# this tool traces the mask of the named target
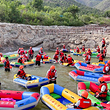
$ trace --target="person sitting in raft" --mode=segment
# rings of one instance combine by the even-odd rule
[[[57,52],[55,52],[55,56],[54,54],[53,58],[57,63],[59,58]]]
[[[18,63],[19,63],[23,64],[24,63],[23,58],[23,57],[22,55],[19,59],[18,57]]]
[[[91,59],[91,55],[90,57],[89,53],[88,51],[85,59],[85,63],[88,64],[90,64]]]
[[[67,58],[67,54],[64,54],[64,62],[67,63],[68,62]]]
[[[102,42],[102,49],[105,45],[105,39],[103,37]]]
[[[103,70],[103,74],[109,74],[110,72],[110,59],[104,66]]]
[[[0,54],[0,62],[1,60],[2,55],[3,56],[1,52]]]
[[[59,63],[63,64],[64,62],[64,57],[63,55],[60,59]]]
[[[72,57],[71,57],[69,53],[68,56],[67,61],[68,65],[66,66],[72,65],[74,61]]]
[[[100,83],[98,90],[96,93],[95,97],[96,95],[96,98],[103,100],[101,99],[106,99],[108,87],[107,88],[107,83],[105,81],[104,77],[100,77],[98,80]]]
[[[90,49],[90,47],[87,52],[88,52],[91,57],[92,53]]]
[[[85,52],[85,46],[82,47],[82,52]]]
[[[29,61],[28,55],[27,57],[25,53],[23,55],[23,60],[24,62]]]
[[[38,66],[36,65],[40,66],[40,62],[42,57],[39,52],[35,57],[36,57],[36,61],[35,65]]]
[[[44,54],[43,59],[48,59],[49,56],[46,54]]]
[[[98,45],[96,49],[98,53],[100,53],[100,49]]]
[[[59,54],[59,48],[57,46],[56,50],[58,56]]]
[[[44,54],[42,46],[39,51],[40,55],[43,55]]]
[[[25,67],[21,65],[20,67],[19,65],[19,71],[18,69],[17,77],[22,79],[31,80],[31,76],[26,77],[26,74],[23,69]]]
[[[79,47],[77,45],[76,52],[79,53],[80,52]]]
[[[4,61],[5,71],[8,71],[9,73],[10,69],[10,63],[7,56],[6,58],[5,56],[5,63]]]
[[[90,99],[87,99],[88,95],[88,92],[86,91],[82,91],[81,96],[83,98],[78,99],[78,102],[73,104],[67,105],[68,108],[72,108],[81,109],[85,109],[93,105],[93,106],[97,106],[97,104],[95,103],[93,104]]]
[[[65,49],[65,45],[63,45],[63,49]]]
[[[103,53],[103,55],[106,57],[107,50],[105,46],[104,48]]]
[[[60,57],[61,59],[63,55],[64,57],[64,52],[63,54],[62,50],[60,50]]]
[[[28,52],[28,56],[29,60],[33,59],[34,51],[32,48],[31,46]]]
[[[101,52],[99,56],[99,62],[103,62],[105,57],[103,54],[103,50],[101,50]]]
[[[46,76],[49,80],[49,84],[52,83],[56,84],[57,75],[57,71],[55,70],[55,66],[53,64],[47,72]]]

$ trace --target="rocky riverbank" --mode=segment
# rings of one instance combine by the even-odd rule
[[[43,43],[43,48],[46,49],[54,49],[57,47],[62,48],[62,45],[65,44],[68,49],[72,48],[76,48],[76,46],[82,47],[82,45],[85,45],[86,48],[94,48],[98,45],[101,46],[101,42],[102,38],[105,38],[107,45],[108,52],[109,54],[110,46],[109,44],[110,40],[110,27],[105,27],[97,25],[89,25],[80,27],[76,27],[58,26],[36,26],[20,24],[1,23],[0,23],[0,51],[3,52],[7,52],[16,50],[20,47],[28,48],[31,46],[33,47],[38,46],[38,45]]]

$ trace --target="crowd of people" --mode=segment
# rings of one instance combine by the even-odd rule
[[[35,65],[38,66],[36,65],[41,66],[40,61],[44,59],[48,59],[49,56],[44,53],[46,52],[43,52],[43,48],[40,48],[40,49],[37,55],[35,55],[34,56],[34,51],[31,46],[30,49],[28,51],[24,51],[24,49],[23,48],[19,48],[18,51],[19,56],[20,54],[20,58],[18,58],[17,62],[21,64],[24,64],[24,62],[31,61],[33,58],[35,56]],[[74,60],[71,56],[70,54],[64,54],[62,50],[58,50],[60,49],[57,47],[55,53],[53,57],[53,59],[56,63],[58,62],[63,65],[63,63],[67,63],[66,67],[67,66],[74,64]],[[92,104],[91,100],[86,98],[88,97],[88,91],[83,91],[81,94],[81,98],[79,99],[77,103],[69,105],[72,106],[69,108],[73,108],[82,109],[90,107],[92,105],[97,106],[97,104]],[[104,79],[103,77],[99,78],[98,80],[100,84],[98,89],[100,90],[96,92],[95,97],[99,98],[100,99],[105,99],[107,95],[107,91],[108,89],[107,84]],[[54,65],[51,65],[50,69],[47,71],[46,75],[47,79],[48,77],[49,83],[55,83],[56,85],[57,81],[56,83],[57,75],[57,71]],[[99,54],[99,62],[103,62],[105,57],[106,57],[107,50],[105,46],[105,42],[106,44],[104,37],[102,40],[102,45],[101,50],[99,46],[97,46],[96,50]],[[84,44],[81,49],[82,50],[80,50],[78,46],[77,47],[75,50],[75,52],[79,53],[81,51],[81,52],[85,52],[86,53],[85,56],[85,63],[90,64],[92,52],[91,52],[90,48],[86,49],[88,50],[86,51]],[[27,73],[25,73],[24,68],[24,66],[22,65],[18,67],[20,68],[19,69],[17,74],[16,77],[21,78],[27,80],[31,80],[31,76],[28,76],[27,78]],[[105,65],[103,69],[103,73],[105,74],[109,74],[110,70],[110,59]],[[4,63],[5,71],[10,71],[11,66],[10,65],[10,61],[9,63],[8,57],[4,58],[6,59]],[[0,60],[2,56],[2,55],[0,52]],[[65,49],[65,45],[63,45],[63,49]],[[84,103],[87,102],[86,104]]]

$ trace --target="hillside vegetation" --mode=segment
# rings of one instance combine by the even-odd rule
[[[73,0],[68,0],[70,1],[64,0],[27,0],[22,0],[24,1],[18,0],[0,0],[0,22],[18,23],[28,24],[35,25],[49,25],[47,26],[53,25],[57,25],[74,26],[79,26],[96,23],[101,24],[110,24],[110,19],[106,19],[106,17],[110,17],[110,13],[109,11],[104,14],[104,13],[96,9],[90,8],[77,2]],[[104,16],[105,14],[105,18]]]

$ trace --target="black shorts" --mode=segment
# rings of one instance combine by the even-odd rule
[[[90,64],[90,62],[85,63],[88,64]]]
[[[53,83],[56,84],[56,80],[52,81],[50,79],[49,84]]]
[[[29,54],[28,58],[29,56],[29,59],[33,59],[33,55]]]
[[[105,44],[102,44],[102,47],[105,47]]]
[[[36,65],[40,66],[40,61],[36,61]]]
[[[99,60],[99,62],[103,62],[103,60]]]
[[[10,69],[9,68],[5,68],[5,72],[6,71],[10,72]]]

